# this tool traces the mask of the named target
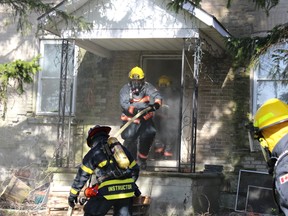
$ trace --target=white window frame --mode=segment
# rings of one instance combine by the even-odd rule
[[[266,94],[262,94],[262,99],[259,99],[258,92],[260,88],[260,86],[259,82],[263,82],[261,83],[268,82],[266,83],[271,82],[277,83],[280,85],[283,81],[287,82],[287,86],[282,86],[285,90],[281,92],[287,92],[288,95],[288,78],[284,80],[281,78],[273,78],[268,76],[264,76],[260,77],[259,74],[263,73],[264,70],[267,70],[267,67],[264,66],[260,63],[265,61],[266,65],[271,66],[271,65],[276,66],[276,62],[273,62],[273,56],[271,55],[275,54],[274,50],[281,49],[288,49],[288,44],[287,42],[283,42],[275,45],[267,50],[264,54],[259,57],[259,62],[254,68],[253,78],[254,76],[253,83],[253,102],[252,113],[254,117],[254,115],[259,107],[261,105],[267,100],[274,97],[282,100],[284,99],[282,98],[281,97],[281,93],[275,89],[272,89],[275,91],[271,91],[271,89],[266,89],[269,94],[265,95]],[[282,60],[279,65],[280,65],[280,73],[284,72],[283,71],[283,67],[285,67],[284,61]],[[287,104],[288,102],[288,98],[287,101],[284,100]],[[266,63],[269,62],[268,64]]]
[[[74,48],[73,64],[74,62],[71,80],[73,84],[73,88],[71,93],[67,84],[67,94],[71,94],[69,95],[72,96],[72,102],[71,111],[70,108],[70,101],[66,101],[66,105],[69,109],[65,111],[65,116],[72,115],[74,115],[75,111],[76,92],[77,80],[77,57],[76,53],[78,52],[78,48],[76,45]],[[56,111],[47,111],[43,110],[42,105],[42,100],[43,92],[42,94],[43,88],[43,79],[48,79],[52,77],[45,77],[44,77],[42,72],[40,71],[38,74],[38,88],[37,95],[36,110],[36,114],[39,115],[58,115],[59,113],[58,106]],[[40,42],[40,52],[41,56],[40,61],[40,67],[43,68],[44,62],[44,48],[46,44],[62,44],[62,40],[48,39],[41,39]],[[59,77],[55,76],[53,78],[59,81],[60,83],[60,75],[61,71],[59,69]],[[60,57],[59,61],[61,62],[61,50],[60,53]],[[59,92],[60,88],[59,90],[58,88],[58,94]]]
[[[263,76],[267,70],[272,68],[273,69],[274,68],[269,66],[273,65],[277,65],[276,64],[273,60],[272,54],[276,54],[273,52],[277,49],[284,49],[284,48],[288,49],[288,45],[287,42],[285,43],[280,43],[269,48],[265,53],[260,56],[257,63],[252,70],[253,70],[252,77],[250,78],[254,81],[252,81],[252,116],[254,116],[259,107],[267,100],[274,97],[282,99],[278,97],[282,95],[276,90],[274,88],[272,92],[270,87],[265,89],[266,88],[261,87],[260,82],[263,83],[274,82],[274,83],[278,82],[280,84],[283,80],[280,78],[274,78],[267,76]],[[250,149],[251,152],[258,151],[261,149],[259,143],[256,141],[249,135],[249,139]],[[262,93],[261,96],[261,100],[258,96],[258,91],[260,90],[267,90],[268,94]],[[288,93],[288,85],[284,88],[286,89],[283,91]],[[288,84],[288,79],[287,80],[287,84]],[[263,63],[263,62],[267,64],[263,64]],[[258,76],[261,75],[262,73],[262,76]]]

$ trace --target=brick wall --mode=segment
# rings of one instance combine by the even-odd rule
[[[247,114],[249,111],[249,97],[250,93],[249,89],[249,74],[240,71],[234,72],[231,68],[231,61],[226,57],[219,59],[213,58],[207,54],[203,59],[203,66],[199,76],[199,102],[198,114],[196,166],[198,171],[204,170],[204,164],[224,165],[224,169],[228,171],[233,171],[235,167],[242,168],[262,170],[264,165],[260,166],[262,158],[256,162],[253,156],[248,159],[243,160],[242,157],[250,154],[249,142],[245,125],[247,121]],[[129,70],[136,65],[139,65],[141,54],[140,52],[114,52],[111,59],[100,58],[90,53],[86,52],[79,68],[77,86],[77,98],[76,119],[84,125],[103,124],[107,124],[115,127],[115,132],[121,124],[120,117],[121,110],[119,103],[119,92],[122,86],[128,81],[127,76]],[[184,137],[182,145],[186,146],[188,150],[186,159],[189,163],[189,147],[191,144],[191,125],[193,82],[192,80],[191,71],[186,71],[185,80],[185,88],[183,110],[183,121],[185,125],[184,133]]]
[[[210,0],[202,0],[201,7],[206,11],[217,18],[228,30],[234,37],[240,37],[258,34],[262,34],[272,29],[273,27],[282,23],[282,24],[287,22],[287,8],[288,8],[286,0],[280,0],[278,5],[271,10],[268,17],[264,10],[259,10],[254,6],[253,1],[241,0],[233,0],[229,9],[226,7],[228,0],[216,0],[218,1]]]

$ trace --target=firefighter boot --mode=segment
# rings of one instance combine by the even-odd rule
[[[140,168],[140,170],[146,170],[147,168],[147,159],[145,158],[146,159],[142,158],[138,157],[138,158],[137,162]]]
[[[173,156],[173,153],[168,151],[165,151],[163,155],[164,155],[164,159],[167,160],[171,160]]]
[[[140,170],[146,170],[147,168],[147,164],[146,160],[139,160],[139,164]]]
[[[161,158],[163,155],[164,148],[162,147],[158,147],[157,149],[157,146],[154,150],[154,158],[157,159],[161,159]]]

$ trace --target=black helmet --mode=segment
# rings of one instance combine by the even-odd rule
[[[97,125],[95,126],[88,131],[88,135],[86,141],[87,141],[87,145],[90,147],[92,147],[93,141],[96,137],[103,136],[109,137],[109,134],[111,130],[111,128],[107,126],[103,126]]]

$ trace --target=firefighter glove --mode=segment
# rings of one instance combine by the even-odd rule
[[[79,196],[71,194],[70,194],[68,198],[68,203],[70,207],[74,208],[74,207],[77,202],[77,197]]]
[[[151,107],[151,111],[155,111],[159,109],[160,108],[160,104],[159,103],[155,103],[152,105],[148,105]]]
[[[131,114],[135,116],[139,111],[138,109],[132,106],[130,106],[128,110],[129,114]]]

